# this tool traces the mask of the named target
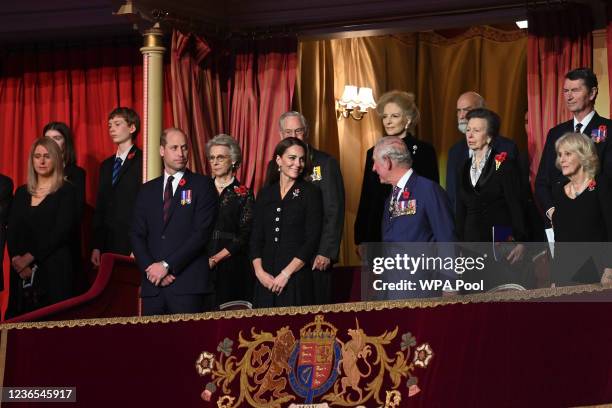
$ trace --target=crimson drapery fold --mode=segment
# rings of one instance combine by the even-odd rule
[[[579,5],[569,4],[562,6],[549,6],[533,10],[529,15],[528,55],[527,64],[528,108],[529,131],[528,138],[528,148],[531,159],[530,171],[531,181],[535,179],[548,130],[571,117],[561,99],[565,73],[575,68],[592,66],[592,36],[593,24],[590,9]]]

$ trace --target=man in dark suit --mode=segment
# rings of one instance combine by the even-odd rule
[[[171,128],[164,131],[160,139],[160,154],[163,160],[164,175],[150,181],[143,185],[138,195],[134,212],[134,219],[130,234],[136,260],[142,273],[141,295],[143,300],[143,315],[149,315],[176,313],[196,313],[212,309],[214,305],[213,282],[205,249],[213,228],[218,209],[218,196],[211,178],[190,172],[186,167],[188,159],[188,151],[187,137],[180,129]]]
[[[439,174],[437,156],[435,149],[431,144],[418,139],[414,135],[420,116],[418,109],[414,101],[414,97],[411,93],[396,91],[392,91],[382,95],[378,102],[377,111],[381,118],[385,133],[384,137],[393,136],[399,137],[405,144],[412,157],[412,168],[422,176],[439,184]],[[391,187],[380,183],[378,176],[372,171],[374,146],[367,151],[358,210],[354,225],[354,239],[358,254],[361,258],[361,244],[369,242],[381,242],[380,223],[383,217],[384,201],[391,191]],[[401,118],[399,122],[396,118]]]
[[[476,92],[470,91],[460,95],[457,101],[457,111],[458,129],[464,136],[451,147],[448,154],[446,178],[446,189],[451,205],[452,213],[456,212],[456,192],[458,179],[462,166],[470,156],[470,152],[465,137],[468,121],[466,117],[467,113],[473,109],[485,107],[485,101],[483,97]],[[514,141],[500,135],[493,140],[492,148],[497,151],[504,151],[508,153],[508,157],[513,160],[517,159],[519,153],[517,145]]]
[[[388,243],[403,243],[407,242],[422,243],[447,243],[455,241],[454,222],[447,196],[439,185],[424,177],[419,176],[412,168],[412,158],[405,144],[400,138],[391,136],[380,139],[375,147],[373,157],[373,169],[380,179],[381,183],[393,186],[391,194],[386,198],[382,223],[382,241]],[[415,257],[421,256],[422,253],[431,254],[436,249],[447,255],[452,256],[448,251],[453,248],[445,244],[439,248],[432,248],[427,245],[417,245],[404,248],[403,252]],[[442,269],[438,271],[443,279],[454,281],[457,275],[451,270]],[[430,279],[436,275],[423,269],[412,277],[418,279]],[[424,297],[436,294],[425,291],[416,291],[408,297]],[[398,273],[397,278],[407,278],[406,274]],[[387,278],[394,279],[389,272]],[[397,297],[391,294],[391,298]]]
[[[0,174],[0,291],[4,289],[3,284],[3,264],[4,248],[6,241],[6,229],[13,193],[13,183],[11,179],[4,175]]]
[[[309,160],[312,174],[306,178],[321,189],[323,202],[323,220],[320,243],[315,257],[312,266],[315,289],[315,304],[327,304],[332,303],[332,284],[331,267],[338,259],[344,224],[344,216],[345,194],[343,180],[339,165],[336,159],[329,155],[312,147],[308,142],[308,127],[305,117],[299,112],[292,111],[282,114],[279,120],[280,139],[293,136],[307,143]]]
[[[140,119],[136,112],[130,108],[120,107],[110,113],[108,119],[109,134],[117,147],[116,153],[101,163],[96,207],[93,220],[93,246],[91,261],[95,267],[99,267],[101,254],[107,252],[130,255],[132,251],[129,234],[134,205],[138,191],[142,183],[142,151],[133,144],[140,128]]]
[[[566,73],[563,90],[564,100],[568,110],[572,113],[573,118],[550,129],[547,135],[535,182],[536,197],[540,206],[541,210],[545,212],[547,228],[551,228],[551,221],[554,210],[552,198],[552,188],[556,182],[568,181],[556,167],[556,157],[555,142],[564,134],[572,132],[583,133],[588,136],[594,141],[600,162],[600,172],[609,177],[612,177],[612,145],[608,140],[608,132],[612,127],[612,121],[598,115],[594,109],[595,102],[598,92],[598,81],[592,70],[588,68],[579,68]]]

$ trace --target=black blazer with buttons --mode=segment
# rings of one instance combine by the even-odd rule
[[[255,293],[255,303],[257,307],[300,305],[312,303],[314,295],[310,262],[315,255],[320,241],[323,216],[321,190],[316,186],[303,180],[297,180],[283,199],[280,194],[279,182],[263,187],[257,196],[250,245],[251,260],[260,258],[265,271],[275,277],[296,257],[304,262],[304,267],[292,275],[280,296],[274,295],[258,283]]]
[[[102,253],[107,252],[129,255],[132,251],[129,235],[132,216],[137,195],[142,183],[142,151],[133,145],[121,167],[116,184],[112,186],[112,171],[116,155],[107,158],[101,165],[96,206],[93,221],[93,249],[99,249]]]
[[[553,206],[552,190],[555,184],[559,182],[566,182],[567,180],[557,168],[555,164],[556,160],[555,142],[562,136],[567,133],[574,131],[573,123],[573,119],[562,123],[550,129],[547,135],[538,170],[535,182],[535,189],[536,197],[542,211],[545,212]],[[606,126],[608,134],[606,140],[595,144],[600,162],[600,172],[609,178],[612,177],[612,143],[610,140],[612,129],[612,121],[602,117],[595,113],[595,114],[584,130],[582,131],[586,136],[591,137],[592,131],[601,126]],[[550,227],[550,222],[546,216],[547,227]]]

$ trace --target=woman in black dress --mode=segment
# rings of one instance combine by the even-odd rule
[[[307,149],[302,141],[294,137],[289,137],[282,140],[275,148],[274,157],[277,168],[270,172],[266,184],[259,193],[255,205],[255,213],[251,238],[251,257],[257,279],[254,298],[256,307],[296,306],[312,304],[314,292],[311,270],[308,266],[318,247],[320,239],[322,219],[322,197],[318,187],[303,180]]]
[[[206,148],[212,176],[219,195],[219,211],[215,227],[211,238],[208,244],[209,264],[215,275],[216,306],[221,306],[227,302],[238,301],[252,301],[254,280],[251,266],[248,259],[248,246],[252,223],[254,198],[252,191],[242,184],[235,178],[235,174],[242,161],[241,151],[235,139],[228,135],[219,134],[207,143]]]
[[[568,133],[557,140],[555,144],[557,155],[556,166],[568,180],[568,183],[560,182],[553,186],[552,192],[554,207],[552,218],[555,242],[561,243],[555,246],[555,268],[553,268],[553,279],[557,285],[598,282],[604,271],[603,281],[610,274],[612,265],[609,248],[604,244],[588,244],[584,245],[580,243],[602,243],[612,241],[612,194],[607,177],[598,175],[599,161],[594,142],[583,133]],[[573,244],[563,245],[565,241]]]
[[[377,104],[376,110],[381,119],[385,136],[398,136],[405,142],[412,157],[413,163],[412,167],[417,174],[439,183],[439,172],[436,152],[432,145],[413,136],[420,118],[419,110],[415,102],[414,94],[401,91],[391,91],[382,95]],[[372,170],[373,162],[372,158],[374,146],[367,151],[366,156],[362,186],[357,215],[354,226],[354,238],[358,253],[360,254],[359,244],[369,242],[378,242],[382,241],[381,228],[385,200],[391,193],[391,185],[381,183],[377,174]]]
[[[462,168],[457,188],[456,233],[459,241],[495,243],[502,242],[525,242],[527,238],[527,229],[521,197],[520,173],[516,163],[508,158],[508,153],[495,151],[490,145],[492,140],[499,135],[500,119],[496,113],[486,109],[474,109],[467,114],[468,120],[466,138],[471,157],[467,159]],[[525,244],[503,244],[496,247],[500,250],[488,255],[489,261],[482,277],[485,281],[485,287],[490,288],[507,283],[523,283],[524,277],[514,276],[512,271],[505,263],[512,265],[524,259]],[[492,248],[487,243],[486,248]]]
[[[52,138],[58,145],[62,153],[64,167],[63,172],[65,180],[69,181],[75,188],[76,192],[78,215],[79,220],[81,220],[85,202],[85,186],[86,174],[85,170],[76,164],[76,154],[72,132],[68,126],[62,122],[50,122],[43,128],[42,136]]]
[[[71,244],[75,238],[74,229],[77,220],[75,191],[71,184],[64,182],[61,152],[57,144],[48,138],[42,138],[36,140],[31,150],[28,165],[28,183],[19,187],[15,193],[9,218],[7,233],[7,243],[11,264],[9,303],[7,313],[7,319],[65,299],[73,295],[73,258],[71,252]]]
[[[73,262],[75,277],[76,293],[83,293],[89,288],[90,283],[83,264],[83,255],[86,249],[82,247],[82,241],[83,231],[81,231],[85,204],[85,186],[86,174],[85,170],[76,164],[76,154],[73,136],[71,129],[64,122],[50,122],[43,128],[42,137],[49,137],[56,142],[60,148],[62,154],[64,169],[63,167],[64,179],[70,183],[75,189],[77,204],[77,213],[76,238],[72,244]]]

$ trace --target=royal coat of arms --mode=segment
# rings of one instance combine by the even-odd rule
[[[234,353],[232,340],[226,337],[217,348],[218,356],[204,350],[196,362],[196,370],[202,376],[210,376],[210,380],[201,395],[205,401],[215,401],[218,408],[250,407],[261,408],[301,407],[360,406],[399,407],[403,397],[411,397],[419,393],[418,379],[413,374],[417,367],[426,368],[434,355],[429,344],[424,343],[415,348],[413,355],[410,350],[417,345],[416,340],[409,331],[401,336],[398,349],[390,358],[386,351],[397,338],[398,329],[375,336],[370,336],[360,327],[357,318],[354,327],[348,328],[343,342],[337,328],[325,320],[323,315],[317,315],[314,320],[300,329],[300,338],[296,339],[289,325],[276,330],[276,335],[251,329],[251,338],[244,338],[241,331],[239,335],[238,353]],[[402,378],[406,378],[405,388],[400,388]]]

